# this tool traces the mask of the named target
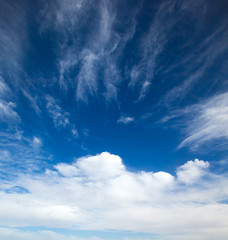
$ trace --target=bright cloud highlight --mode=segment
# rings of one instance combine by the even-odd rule
[[[207,236],[206,229],[209,229],[223,240],[224,229],[228,227],[228,204],[220,203],[228,198],[228,176],[212,174],[209,168],[209,163],[201,160],[190,161],[178,168],[176,177],[166,172],[134,172],[127,170],[120,157],[106,152],[93,156],[81,157],[71,164],[60,163],[54,166],[54,170],[48,169],[42,174],[19,174],[16,180],[2,183],[0,195],[0,211],[5,218],[0,218],[0,224],[12,227],[33,226],[59,227],[63,228],[87,230],[105,230],[110,229],[120,231],[128,231],[164,234],[178,234],[191,236],[195,239],[203,239],[199,236]],[[15,187],[25,190],[21,192],[8,193],[2,189],[9,189]],[[197,232],[197,238],[192,234]]]

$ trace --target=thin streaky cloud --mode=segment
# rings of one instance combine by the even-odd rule
[[[0,18],[1,22],[0,31],[1,38],[0,39],[0,48],[1,54],[0,59],[1,67],[0,72],[6,72],[10,74],[12,71],[16,71],[19,68],[21,68],[21,60],[24,54],[24,50],[26,47],[26,43],[28,43],[28,38],[26,18],[26,12],[20,4],[16,2],[10,2],[3,0],[0,4],[1,11]],[[17,26],[20,25],[20,28]]]
[[[142,100],[145,97],[150,85],[149,83],[153,82],[154,75],[157,63],[157,59],[164,49],[165,45],[168,40],[167,36],[172,29],[173,26],[177,23],[177,19],[173,18],[171,14],[167,13],[174,11],[176,1],[169,2],[167,1],[160,6],[154,18],[154,20],[150,27],[149,31],[144,36],[141,40],[140,48],[142,53],[141,54],[141,61],[137,66],[133,66],[131,74],[131,79],[129,84],[130,88],[134,87],[138,81],[140,83],[141,88],[139,96],[138,101]],[[141,83],[141,78],[145,80]],[[145,87],[145,83],[147,87],[147,91]]]
[[[220,142],[228,138],[228,133],[226,127],[228,123],[228,95],[225,91],[225,93],[219,94],[202,101],[197,104],[189,106],[184,109],[175,110],[161,120],[162,125],[174,120],[174,124],[176,120],[180,122],[180,119],[184,120],[181,125],[184,130],[183,132],[186,136],[183,141],[179,144],[178,148],[189,146],[193,150],[197,150],[205,145],[212,144],[215,149],[217,148],[226,149],[227,145],[224,141],[221,146]]]
[[[118,123],[128,124],[133,122],[136,120],[132,117],[128,116],[122,116],[117,120],[117,124]]]
[[[16,123],[21,121],[21,119],[17,112],[14,109],[16,108],[16,104],[12,102],[7,102],[3,100],[0,100],[0,121],[7,122],[10,124],[12,123]]]
[[[179,101],[183,99],[191,90],[203,77],[214,63],[219,56],[228,50],[228,45],[227,41],[228,33],[226,24],[223,25],[216,34],[212,33],[202,44],[197,51],[201,54],[195,56],[195,59],[185,59],[188,63],[190,68],[197,68],[197,70],[189,74],[190,76],[184,80],[182,84],[173,88],[164,96],[162,100],[165,104],[169,105],[173,101],[177,100]],[[222,37],[218,39],[218,35],[222,35]],[[213,80],[216,82],[217,79]],[[190,63],[193,62],[193,64]]]
[[[76,100],[88,103],[88,96],[99,96],[109,102],[112,100],[117,100],[118,94],[118,87],[122,80],[118,70],[117,61],[124,47],[134,34],[135,30],[135,17],[137,11],[133,12],[126,25],[126,31],[120,35],[115,29],[115,24],[117,23],[116,14],[115,3],[107,0],[102,0],[97,3],[98,10],[93,13],[97,15],[98,20],[94,26],[96,31],[89,32],[84,41],[83,46],[80,45],[77,38],[74,38],[74,34],[80,29],[84,29],[85,22],[88,21],[88,14],[85,14],[94,6],[89,0],[87,3],[79,1],[76,7],[70,8],[65,7],[64,4],[57,3],[55,7],[50,10],[45,10],[45,8],[41,11],[41,15],[47,19],[47,23],[43,23],[43,26],[41,26],[42,32],[54,26],[58,34],[63,34],[62,43],[58,49],[60,58],[59,59],[59,82],[62,89],[67,90],[70,85],[76,87]],[[70,72],[75,69],[79,69],[77,75],[71,79]],[[102,71],[104,76],[102,81],[97,76],[99,71]],[[100,94],[98,94],[100,87],[104,87],[104,91]],[[70,38],[74,44],[69,46],[68,42]],[[67,27],[61,31],[63,25],[67,25]],[[73,16],[70,21],[67,16]],[[71,84],[72,80],[75,81],[73,85]],[[57,19],[56,24],[54,19]]]
[[[226,127],[228,123],[228,94],[224,93],[213,97],[201,104],[194,105],[190,107],[189,112],[196,115],[195,118],[190,120],[187,126],[187,137],[183,140],[179,146],[179,148],[189,145],[197,149],[199,146],[204,144],[213,140],[219,140],[228,138],[228,132]],[[216,147],[216,143],[215,144]]]
[[[38,100],[37,97],[32,96],[30,93],[24,90],[22,90],[22,91],[24,95],[29,101],[32,107],[38,115],[39,113],[40,115],[41,111],[40,108],[38,104]]]
[[[10,92],[10,90],[6,83],[2,77],[1,75],[0,77],[0,96],[1,98],[5,96],[6,94]]]
[[[25,137],[21,131],[12,130],[11,132],[5,132],[0,134],[1,147],[0,154],[0,162],[1,170],[0,177],[4,179],[7,178],[9,179],[17,177],[21,173],[25,173],[42,170],[48,163],[51,158],[51,156],[42,149],[42,145],[43,145],[42,141],[39,137],[35,136],[31,138]]]

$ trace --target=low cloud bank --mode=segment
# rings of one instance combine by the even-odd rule
[[[128,170],[119,156],[104,152],[95,156],[81,157],[71,164],[59,163],[52,170],[48,168],[44,174],[19,174],[17,180],[2,183],[0,195],[0,225],[10,227],[39,226],[87,230],[105,230],[110,229],[120,231],[129,231],[172,235],[179,234],[186,240],[186,236],[192,236],[192,239],[202,239],[210,235],[220,239],[226,239],[228,226],[228,207],[226,203],[228,198],[228,178],[226,174],[220,175],[212,173],[208,162],[200,160],[189,161],[177,169],[175,177],[167,172],[133,172]],[[24,191],[9,191],[16,187]]]

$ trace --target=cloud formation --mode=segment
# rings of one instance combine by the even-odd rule
[[[228,206],[221,201],[228,199],[227,175],[212,174],[209,169],[209,163],[201,160],[189,161],[177,169],[177,177],[165,172],[132,172],[128,170],[119,156],[105,152],[97,155],[79,158],[72,164],[60,163],[54,166],[54,169],[48,169],[42,174],[33,174],[19,175],[17,180],[1,183],[1,189],[9,189],[17,186],[26,190],[26,192],[9,194],[5,191],[0,191],[0,210],[4,219],[0,217],[0,223],[11,227],[28,226],[40,226],[90,230],[105,230],[110,229],[120,231],[126,231],[181,235],[185,240],[184,235],[191,236],[195,239],[203,239],[210,235],[210,231],[220,239],[224,239],[224,231],[227,227]]]
[[[207,172],[203,171],[209,167],[209,162],[205,162],[201,160],[195,159],[195,161],[189,161],[177,169],[177,176],[179,181],[184,183],[187,184],[193,184],[201,178]]]
[[[53,120],[54,124],[56,128],[61,127],[65,127],[70,124],[69,121],[69,113],[63,111],[60,106],[59,106],[54,98],[50,96],[46,96],[47,106],[46,104],[47,111],[48,111],[50,115]]]
[[[179,148],[186,146],[190,146],[194,150],[207,143],[211,143],[213,140],[213,145],[218,148],[223,149],[227,147],[226,142],[225,144],[224,140],[222,146],[220,140],[228,139],[228,131],[226,126],[228,125],[228,93],[223,93],[210,98],[198,104],[191,106],[185,110],[181,111],[180,114],[183,114],[187,120],[187,126],[186,131],[187,137],[183,140],[179,146]]]
[[[133,122],[136,120],[132,117],[128,116],[122,116],[118,119],[117,123],[118,123],[128,124]]]
[[[134,11],[130,12],[130,17],[121,26],[117,17],[116,6],[117,3],[107,0],[101,0],[96,2],[90,1],[70,1],[65,2],[59,1],[55,2],[51,1],[45,5],[41,12],[41,16],[45,19],[41,25],[41,32],[52,29],[57,36],[58,42],[59,83],[61,88],[67,91],[69,86],[74,87],[76,95],[76,100],[86,102],[88,102],[88,97],[91,96],[99,97],[109,102],[111,100],[117,100],[118,85],[121,81],[121,78],[118,67],[118,61],[125,46],[134,33],[135,24],[134,19],[135,15]],[[78,32],[83,32],[83,43],[78,36]],[[120,27],[126,29],[120,33],[116,30]],[[88,27],[88,22],[92,22],[93,28]],[[72,77],[72,72],[74,72]]]
[[[103,239],[95,237],[87,238],[82,238],[71,235],[66,235],[54,232],[53,230],[49,230],[31,231],[25,231],[15,228],[2,228],[4,227],[0,228],[0,235],[1,239],[6,240],[12,240],[10,239],[19,240],[41,240],[39,239],[46,240],[91,240],[101,240]]]
[[[24,50],[28,41],[27,31],[26,14],[26,9],[20,3],[3,0],[0,4],[0,22],[1,20],[0,33],[1,36],[0,41],[0,49],[1,53],[0,60],[1,65],[0,69],[0,73],[6,72],[10,75],[17,69],[21,67],[21,60],[24,54]],[[20,25],[20,28],[17,26]]]

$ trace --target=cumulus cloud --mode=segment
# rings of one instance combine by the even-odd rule
[[[4,218],[0,218],[0,224],[9,227],[35,226],[58,227],[79,230],[105,230],[110,229],[120,231],[128,231],[164,234],[171,236],[191,237],[198,240],[211,236],[207,233],[210,228],[216,238],[225,239],[224,231],[228,226],[228,205],[220,202],[228,198],[227,175],[211,174],[208,162],[200,160],[190,161],[178,168],[176,176],[166,172],[133,172],[128,170],[119,156],[105,152],[94,156],[88,156],[77,159],[71,164],[60,163],[40,174],[20,174],[16,180],[1,183],[1,189],[11,189],[16,186],[21,189],[25,189],[26,194],[17,193],[9,194],[4,191],[0,191],[0,210]],[[159,239],[170,239],[164,237]]]
[[[112,178],[121,175],[125,169],[124,164],[123,166],[121,158],[115,155],[112,155],[106,152],[96,156],[84,157],[77,160],[76,165],[80,171],[91,178],[96,179],[106,179],[110,177]]]
[[[177,174],[178,180],[184,183],[189,184],[190,182],[190,184],[194,183],[202,177],[202,176],[207,173],[203,170],[209,167],[209,162],[205,162],[201,160],[195,159],[195,161],[189,161],[177,169]]]

